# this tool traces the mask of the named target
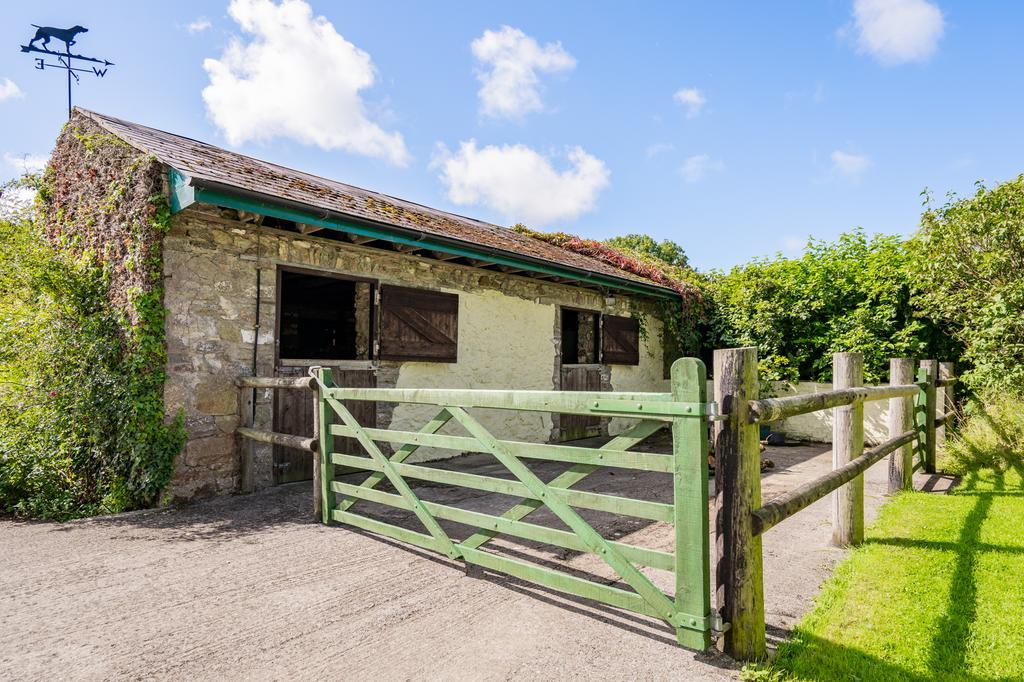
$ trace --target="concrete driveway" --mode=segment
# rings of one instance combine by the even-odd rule
[[[325,527],[310,520],[310,485],[292,484],[251,496],[224,498],[187,506],[59,524],[0,521],[0,677],[7,679],[173,679],[177,680],[308,679],[341,676],[351,679],[495,679],[724,680],[737,678],[735,667],[726,657],[682,650],[665,624],[492,574],[467,575],[460,564],[340,526]],[[780,637],[804,611],[841,552],[829,547],[829,502],[826,498],[771,530],[765,537],[766,602],[770,636]],[[779,448],[767,453],[779,466],[763,478],[764,499],[830,469],[830,453],[820,447]],[[601,532],[654,548],[671,548],[671,532],[662,524],[620,525],[613,519],[595,521]],[[586,487],[628,495],[634,487],[652,491],[648,500],[668,492],[629,472],[601,472]],[[505,543],[501,549],[607,576],[591,557]],[[883,461],[866,474],[866,503],[871,516],[882,500],[887,472]],[[444,499],[440,488],[418,489],[427,499]],[[491,501],[468,500],[469,508],[493,508]],[[654,570],[651,575],[665,588],[671,576]],[[458,465],[485,469],[487,464],[467,458]]]

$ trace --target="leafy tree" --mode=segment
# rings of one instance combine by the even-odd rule
[[[758,347],[764,379],[831,381],[831,355],[835,352],[861,351],[865,357],[865,380],[872,383],[887,379],[889,358],[900,356],[948,358],[956,355],[953,342],[933,323],[922,316],[912,297],[909,267],[913,257],[900,237],[878,235],[869,239],[861,229],[841,235],[836,242],[811,240],[801,257],[792,259],[781,256],[757,259],[726,272],[712,272],[705,281],[706,295],[713,303],[705,342],[717,347],[752,345]]]
[[[1003,391],[1024,394],[1024,179],[1023,175],[990,189],[979,183],[974,196],[962,198],[950,194],[942,207],[925,210],[919,231],[911,241],[913,272],[918,287],[917,301],[928,314],[943,322],[964,345],[966,359],[971,366],[963,375],[968,387],[980,392]]]
[[[628,234],[620,236],[613,237],[605,241],[607,245],[617,249],[644,255],[671,266],[682,268],[689,268],[689,261],[682,246],[675,242],[668,240],[657,242],[648,235],[638,234]]]
[[[13,220],[0,220],[0,512],[59,519],[138,508],[154,503],[170,479],[174,458],[183,445],[185,433],[181,418],[165,422],[162,393],[163,374],[162,325],[132,326],[108,299],[109,274],[88,252],[76,257],[48,242],[37,225],[24,213],[16,213]],[[158,298],[152,308],[163,314]]]

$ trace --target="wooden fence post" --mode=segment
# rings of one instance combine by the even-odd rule
[[[761,537],[753,535],[752,512],[761,506],[759,435],[759,425],[748,423],[749,401],[757,399],[759,388],[758,363],[756,347],[715,350],[713,363],[715,399],[727,419],[714,422],[714,434],[716,465],[716,601],[723,621],[730,624],[723,637],[725,652],[739,660],[757,660],[765,657],[765,635]]]
[[[916,409],[916,423],[918,431],[918,451],[925,473],[936,473],[936,428],[935,424],[936,410],[936,384],[938,372],[938,363],[932,359],[921,361],[917,381],[926,383],[919,393]]]
[[[862,473],[833,493],[833,544],[842,547],[861,544],[864,536],[864,501],[863,478]],[[833,408],[833,469],[839,468],[862,455],[864,438],[863,419],[863,402],[858,401],[853,404]],[[834,353],[833,358],[833,386],[836,390],[863,386],[863,355],[859,353]]]
[[[941,388],[941,399],[937,401],[938,407],[937,411],[939,416],[952,413],[954,409],[954,384],[949,384]],[[939,362],[938,373],[938,380],[950,380],[955,376],[954,372],[955,370],[953,361]],[[948,421],[944,421],[941,427],[936,430],[936,442],[937,448],[944,446]]]
[[[252,493],[255,489],[254,442],[235,433],[236,449],[239,454],[240,478],[240,492],[245,493]],[[238,427],[250,427],[254,425],[253,415],[256,392],[255,388],[242,387],[238,389]]]
[[[312,489],[313,501],[313,518],[321,521],[323,517],[322,508],[321,476],[323,467],[322,458],[319,452],[313,453]],[[320,405],[320,394],[319,385],[313,389],[312,395],[313,413],[312,438],[320,440],[320,426],[321,422]]]
[[[320,499],[321,513],[321,519],[324,524],[329,524],[331,520],[331,513],[334,507],[331,486],[334,475],[334,469],[330,459],[334,449],[334,438],[328,428],[321,428],[318,433],[319,441],[319,451],[316,455],[320,462],[320,478],[318,491]],[[322,425],[328,425],[332,423],[330,407],[322,395],[322,389],[319,385],[317,389],[316,423]],[[328,368],[318,368],[318,379],[323,387],[334,387],[332,371]]]
[[[913,461],[913,447],[908,443],[889,455],[889,492],[912,489]],[[913,401],[908,396],[889,400],[888,425],[888,434],[890,439],[901,435],[913,429]],[[906,385],[914,382],[913,360],[909,358],[891,358],[890,363],[890,385]]]

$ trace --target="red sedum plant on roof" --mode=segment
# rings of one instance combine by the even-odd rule
[[[696,279],[696,274],[689,268],[670,264],[656,257],[636,250],[623,248],[561,232],[546,233],[533,230],[521,224],[517,224],[511,229],[529,237],[549,243],[564,249],[590,257],[672,289],[680,295],[682,306],[673,301],[664,302],[662,321],[665,326],[666,352],[674,357],[685,355],[698,355],[700,351],[700,328],[707,320],[707,310],[704,297],[699,287],[690,280]]]

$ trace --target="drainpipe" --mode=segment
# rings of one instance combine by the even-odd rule
[[[254,329],[254,335],[252,357],[252,375],[257,377],[258,345],[261,324],[261,269],[260,265],[261,251],[261,233],[257,225],[257,251],[255,264],[256,270],[255,320]],[[255,426],[256,420],[256,399],[257,389],[253,386],[252,393],[252,419],[251,423]]]

